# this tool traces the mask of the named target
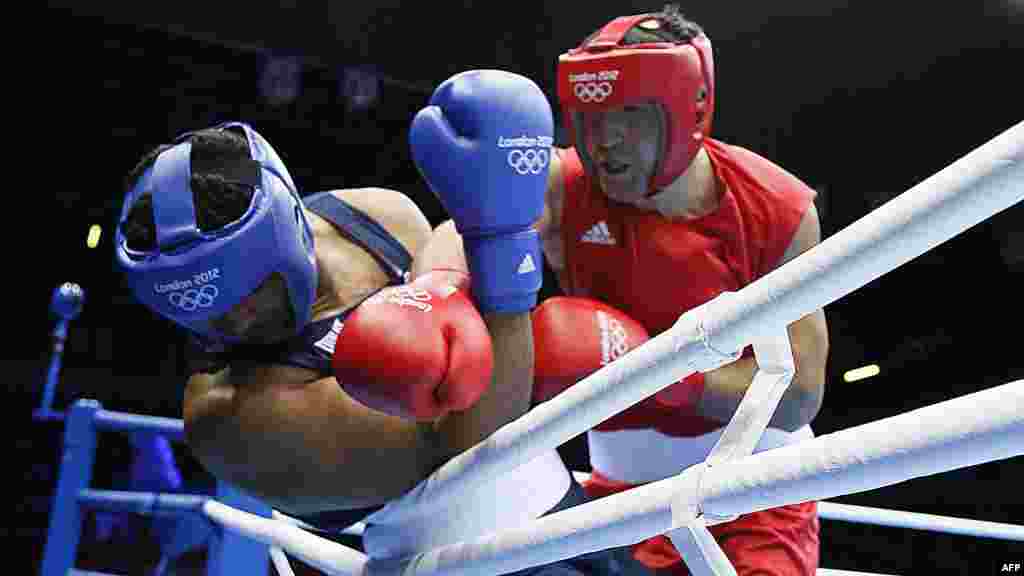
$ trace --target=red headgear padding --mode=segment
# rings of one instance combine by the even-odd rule
[[[660,106],[665,118],[660,146],[659,160],[651,184],[652,189],[662,188],[677,179],[690,165],[701,147],[703,138],[710,134],[714,103],[713,61],[710,40],[704,35],[697,36],[688,43],[656,42],[622,45],[623,38],[633,27],[648,21],[661,19],[659,14],[644,14],[617,18],[575,48],[560,56],[558,67],[558,93],[563,112],[563,120],[571,145],[576,145],[578,153],[588,171],[592,171],[593,163],[580,135],[581,123],[578,116],[586,112],[597,112],[624,106],[654,102]],[[702,89],[706,90],[705,98],[698,103],[698,95]]]

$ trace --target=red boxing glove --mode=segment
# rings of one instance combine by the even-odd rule
[[[434,270],[404,285],[385,288],[361,304],[348,318],[338,338],[332,362],[336,378],[343,389],[360,403],[379,411],[409,419],[432,420],[451,411],[465,410],[473,405],[490,385],[494,362],[489,332],[468,294],[470,278],[466,273],[450,270]]]
[[[532,312],[532,321],[535,353],[534,402],[546,401],[649,339],[648,332],[641,324],[612,307],[593,299],[574,297],[553,297],[544,301]]]
[[[574,297],[555,297],[546,300],[533,311],[532,318],[535,353],[535,377],[533,397],[535,402],[546,401],[631,350],[645,343],[650,338],[647,331],[640,323],[613,307],[593,299]],[[696,373],[659,392],[645,403],[652,401],[667,408],[693,408],[703,393],[703,374]]]

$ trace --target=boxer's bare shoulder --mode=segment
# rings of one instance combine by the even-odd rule
[[[314,320],[332,314],[362,300],[367,295],[387,285],[391,281],[388,273],[370,252],[347,237],[331,223],[307,210],[314,234],[319,271],[327,295],[315,306]],[[412,256],[420,252],[430,239],[432,231],[429,222],[415,203],[407,196],[395,190],[376,187],[335,190],[332,194],[377,223],[400,243]]]
[[[386,188],[369,187],[335,190],[332,194],[369,216],[402,243],[411,254],[415,254],[431,236],[432,231],[429,221],[413,200],[402,192]]]

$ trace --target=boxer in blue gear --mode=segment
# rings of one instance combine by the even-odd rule
[[[138,302],[160,317],[175,321],[189,347],[182,417],[190,451],[211,474],[295,517],[344,517],[350,524],[411,488],[446,461],[526,410],[497,397],[480,412],[473,407],[431,422],[414,422],[386,414],[354,400],[335,380],[331,362],[337,340],[358,338],[345,320],[369,298],[387,288],[409,282],[439,266],[462,267],[462,243],[450,222],[434,228],[411,199],[396,190],[367,188],[305,193],[287,177],[283,161],[268,162],[270,143],[249,126],[233,122],[193,131],[147,153],[126,178],[123,209],[118,224],[115,260]],[[520,361],[529,342],[529,321],[515,331],[504,328],[491,338],[493,353],[512,360],[496,367],[489,383],[493,389],[529,388],[531,366]],[[280,265],[289,250],[315,266]],[[190,273],[167,277],[178,264]],[[369,355],[366,364],[381,363],[379,356]],[[214,257],[220,264],[203,266]],[[202,274],[215,267],[219,274]]]

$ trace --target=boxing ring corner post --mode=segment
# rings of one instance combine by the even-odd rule
[[[80,573],[74,567],[81,536],[84,508],[99,509],[113,512],[152,515],[173,515],[194,514],[204,518],[201,506],[209,497],[192,494],[163,494],[140,492],[121,492],[90,489],[99,432],[141,432],[162,435],[173,442],[184,442],[183,420],[103,410],[99,402],[87,398],[74,402],[63,417],[64,431],[56,488],[53,495],[48,528],[40,572],[41,576],[65,576],[71,573]],[[242,572],[256,574],[267,573],[269,558],[266,546],[215,525],[216,529],[210,543],[206,572],[207,576],[226,576]],[[259,515],[270,516],[270,508],[225,483],[218,480],[215,498],[224,503]]]
[[[101,409],[98,402],[80,399],[72,405],[64,419],[64,434],[56,489],[53,498],[40,576],[63,576],[73,568],[82,526],[82,516],[78,500],[79,491],[87,488],[91,481],[96,447],[95,414]]]

